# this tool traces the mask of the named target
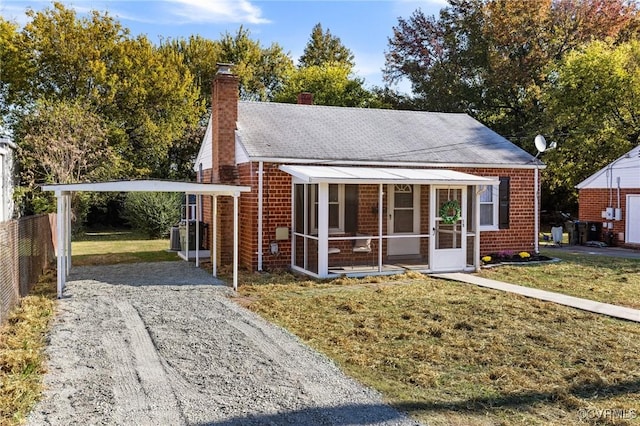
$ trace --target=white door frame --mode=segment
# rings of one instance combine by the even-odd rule
[[[420,239],[417,235],[420,235],[420,189],[421,185],[415,184],[388,184],[388,207],[387,222],[388,236],[391,236],[387,240],[387,256],[402,255],[420,255]],[[413,232],[395,232],[394,227],[395,201],[395,186],[409,186],[413,194]],[[409,235],[416,235],[415,238],[411,237],[405,237]],[[406,236],[404,237],[398,237],[394,238],[394,236]]]
[[[625,231],[624,240],[627,243],[631,243],[636,244],[640,243],[640,194],[627,194],[626,197]],[[638,209],[631,209],[630,207],[632,203]],[[632,229],[632,222],[636,227]],[[632,218],[631,211],[635,212]],[[630,201],[633,199],[637,201],[634,202]]]
[[[456,271],[460,271],[466,268],[467,242],[467,227],[468,223],[467,212],[467,186],[463,185],[449,186],[444,186],[432,185],[430,195],[430,223],[431,235],[429,247],[430,269],[435,272]],[[461,190],[461,196],[459,200],[461,209],[461,219],[455,224],[454,239],[457,235],[459,229],[460,241],[460,248],[437,248],[439,225],[440,220],[437,193],[438,190]]]

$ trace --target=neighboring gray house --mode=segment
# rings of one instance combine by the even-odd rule
[[[3,137],[0,140],[0,222],[8,220],[13,217],[13,196],[14,174],[14,161],[13,152],[16,148],[16,146],[10,139]]]

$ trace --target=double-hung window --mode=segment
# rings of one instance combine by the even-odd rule
[[[480,188],[479,200],[480,208],[479,206],[480,218],[480,230],[494,230],[498,229],[498,208],[497,204],[498,194],[498,186],[490,185],[485,185]]]
[[[329,184],[328,209],[328,221],[329,233],[340,233],[344,232],[344,225],[345,191],[345,184]],[[313,232],[317,234],[318,224],[318,191],[316,185],[311,185],[311,198],[313,205],[311,213],[311,227]]]
[[[500,185],[488,185],[480,187],[479,201],[480,207],[480,230],[496,230],[509,228],[510,185],[510,181],[509,177],[500,177]]]

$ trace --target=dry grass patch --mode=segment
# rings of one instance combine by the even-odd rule
[[[587,255],[578,255],[557,251],[547,250],[542,254],[560,258],[561,262],[532,265],[513,266],[507,265],[483,270],[479,275],[486,278],[557,292],[602,302],[640,309],[640,260],[614,258],[610,257]]]
[[[251,300],[249,307],[270,320],[287,328],[313,347],[335,360],[348,374],[381,391],[391,403],[430,424],[462,425],[483,424],[575,424],[580,421],[579,408],[622,408],[640,410],[640,326],[548,303],[499,292],[414,275],[384,280],[380,283],[360,282],[355,285],[315,284],[304,281],[241,286],[240,293]]]
[[[55,271],[50,271],[42,277],[29,296],[22,299],[19,306],[14,309],[0,330],[0,424],[7,425],[16,425],[22,422],[40,396],[42,389],[42,377],[45,371],[44,367],[46,340],[45,336],[54,313],[56,292],[55,287]]]

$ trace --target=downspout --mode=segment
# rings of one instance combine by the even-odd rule
[[[257,229],[258,235],[257,234],[258,243],[258,271],[261,272],[263,271],[263,163],[261,160],[258,165],[258,231]]]
[[[481,236],[480,227],[480,196],[481,190],[479,192],[480,186],[471,186],[472,190],[475,192],[473,212],[473,221],[475,233],[474,242],[474,264],[476,272],[480,272],[481,268],[481,255],[480,251],[481,247],[480,234]],[[491,187],[484,190],[492,190]],[[499,207],[499,199],[498,201],[498,209]]]
[[[534,204],[534,250],[535,254],[539,254],[539,195],[539,176],[538,178],[539,170],[539,166],[536,160],[536,164],[534,178],[534,187],[535,191]]]
[[[382,274],[383,250],[383,196],[383,184],[380,182],[378,192],[378,272]]]

